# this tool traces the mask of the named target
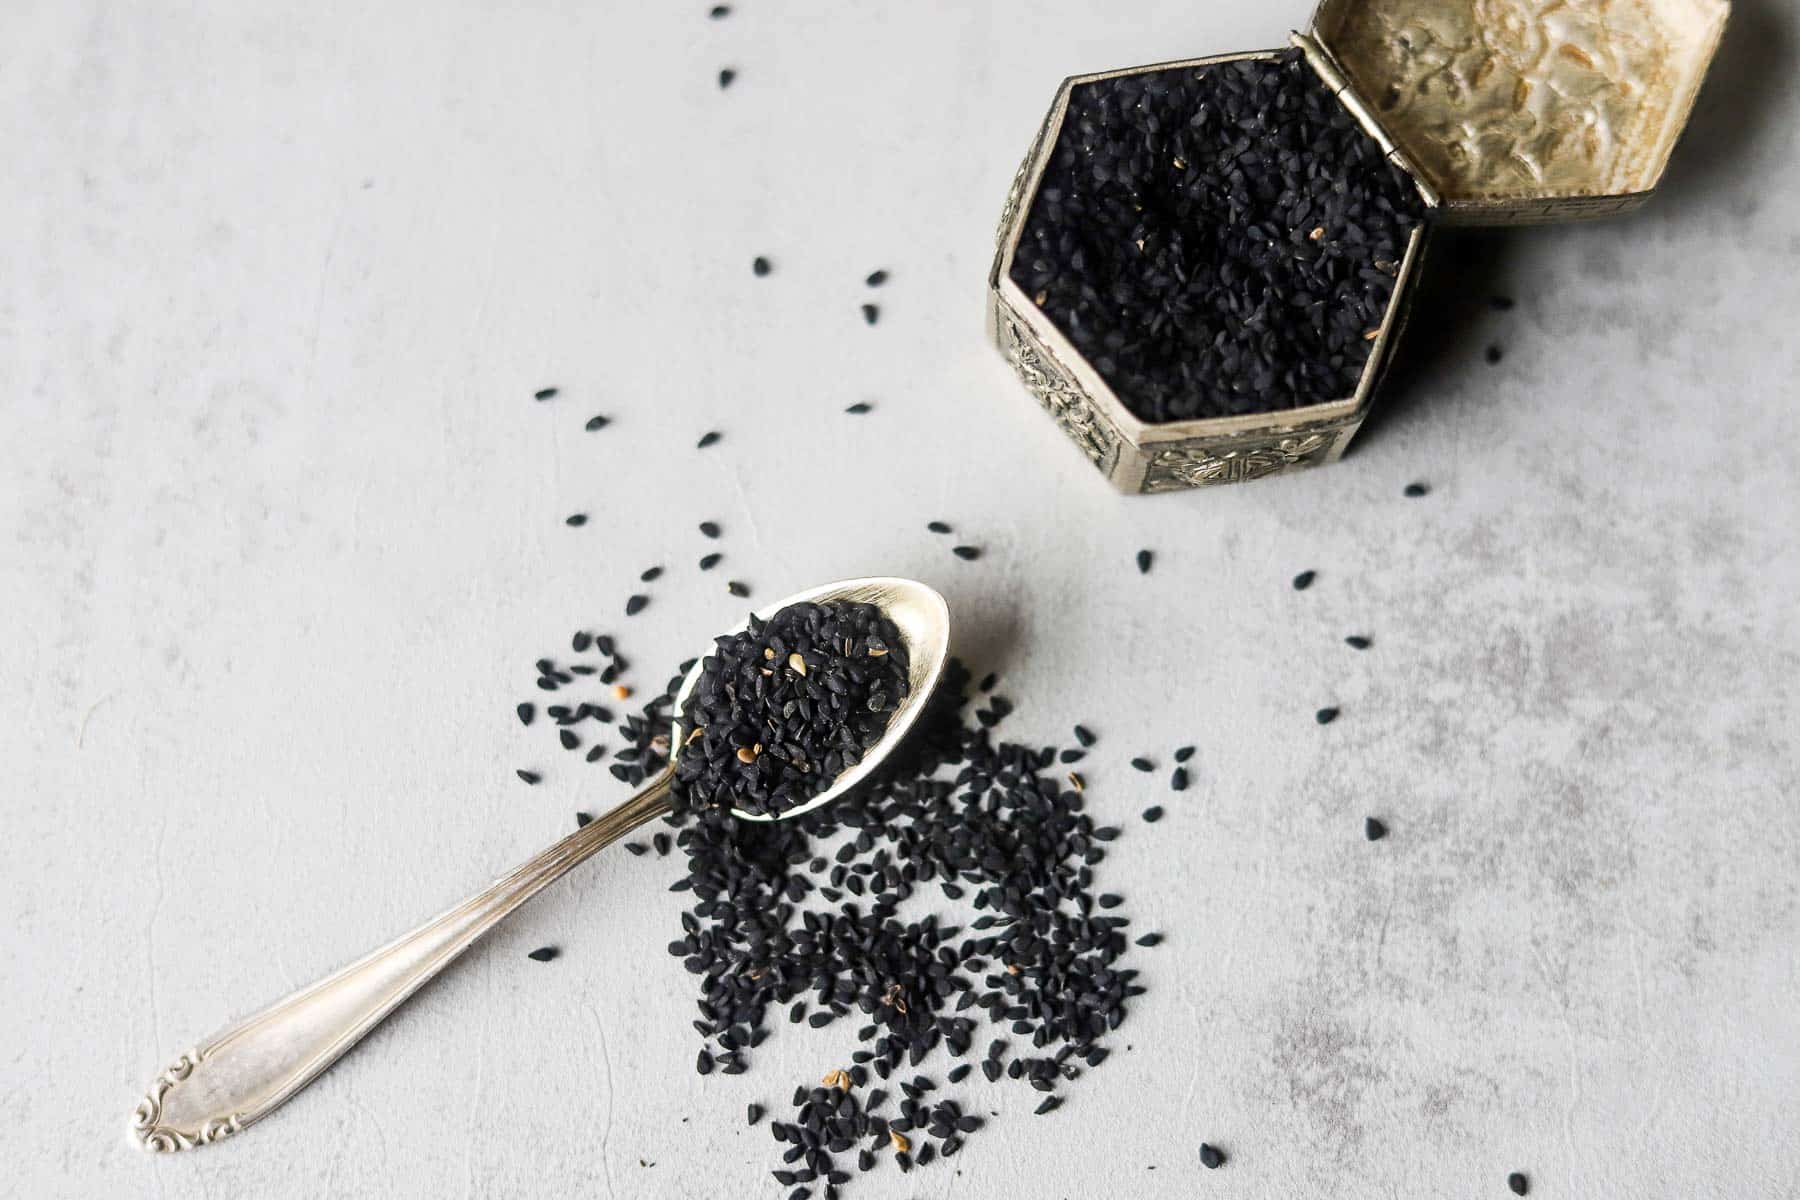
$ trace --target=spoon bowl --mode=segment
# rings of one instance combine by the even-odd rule
[[[845,794],[873,774],[918,721],[942,677],[948,659],[949,613],[945,599],[935,590],[921,582],[897,577],[868,577],[835,582],[804,591],[759,609],[720,635],[725,638],[744,631],[752,617],[766,621],[785,609],[800,603],[860,603],[875,606],[898,628],[908,653],[908,692],[892,715],[878,743],[866,751],[858,763],[837,776],[829,787],[804,803],[772,816],[733,808],[733,815],[748,822],[790,819],[815,810]],[[700,656],[684,677],[673,704],[670,763],[672,769],[688,734],[681,715],[704,670],[707,656]]]

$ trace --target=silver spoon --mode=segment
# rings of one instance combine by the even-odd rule
[[[579,863],[641,825],[670,811],[671,765],[625,802],[564,838],[460,904],[345,967],[220,1032],[183,1055],[156,1078],[131,1118],[133,1136],[149,1151],[169,1152],[223,1140],[268,1114],[319,1075],[401,1003],[513,911]],[[781,814],[783,819],[811,811],[838,798],[869,776],[917,722],[947,662],[949,617],[944,598],[925,584],[898,578],[864,578],[829,584],[787,598],[756,613],[765,619],[796,602],[853,601],[878,605],[900,630],[909,654],[909,690],[878,744],[811,801]],[[680,714],[700,675],[704,654],[686,676],[675,699],[670,764],[683,742]],[[766,820],[770,817],[736,811],[741,819]],[[741,632],[748,620],[726,632]]]

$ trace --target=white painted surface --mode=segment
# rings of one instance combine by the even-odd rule
[[[16,0],[0,14],[0,528],[2,1024],[16,1196],[776,1196],[774,1144],[741,1113],[842,1062],[850,1033],[777,1030],[743,1078],[696,1077],[689,979],[662,949],[676,928],[672,862],[608,855],[540,901],[275,1118],[226,1147],[155,1161],[127,1144],[124,1120],[155,1069],[227,1018],[305,982],[458,896],[619,794],[612,780],[520,730],[510,709],[575,626],[616,629],[647,682],[730,619],[729,577],[768,597],[850,573],[911,573],[948,593],[978,667],[1002,670],[1018,737],[1053,740],[1084,718],[1106,737],[1088,773],[1096,810],[1128,819],[1105,878],[1168,943],[1139,957],[1148,985],[1113,1056],[1044,1121],[1019,1088],[973,1095],[1001,1113],[951,1166],[865,1180],[851,1196],[1503,1196],[1507,1170],[1529,1170],[1537,1197],[1788,1196],[1800,1189],[1800,822],[1796,822],[1800,449],[1793,314],[1800,308],[1792,11],[1743,3],[1664,196],[1630,221],[1510,235],[1482,259],[1519,309],[1472,315],[1340,467],[1237,489],[1143,500],[1112,495],[1018,389],[980,334],[981,284],[1001,195],[1062,73],[1281,42],[1301,3],[745,3],[720,23],[695,4],[109,4]],[[1198,786],[1175,800],[1123,760],[1198,740]],[[645,615],[618,615],[640,569],[669,564]],[[938,516],[988,552],[968,565],[922,527]],[[727,566],[698,575],[704,517],[724,523]],[[864,273],[890,268],[879,327],[861,324]],[[1219,1173],[1197,1167],[1203,1137],[1233,1154]],[[1360,837],[1368,812],[1394,828],[1379,846]],[[1172,813],[1152,830],[1133,815],[1155,799]]]

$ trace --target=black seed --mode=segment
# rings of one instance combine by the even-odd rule
[[[727,586],[728,593],[735,597],[744,598],[749,596],[749,589],[747,585],[739,581],[728,581]]]
[[[697,448],[707,448],[717,443],[721,439],[722,435],[719,431],[710,431],[702,435],[697,444]]]
[[[624,848],[635,856],[641,856],[645,854],[648,848],[641,843],[635,842],[624,843]]]
[[[585,525],[588,519],[585,513],[574,513],[565,518],[565,524],[571,527],[579,527]]]
[[[1209,1169],[1216,1169],[1226,1161],[1226,1156],[1219,1150],[1210,1144],[1203,1142],[1200,1147],[1200,1158],[1203,1165]]]
[[[703,1076],[710,1074],[714,1068],[715,1062],[713,1056],[703,1047],[698,1053],[696,1060],[696,1072]]]
[[[862,314],[866,324],[872,326],[876,324],[879,318],[879,308],[875,305],[866,303],[860,306]]]
[[[747,1125],[754,1126],[759,1122],[764,1113],[762,1106],[755,1103],[751,1103],[747,1105],[746,1116],[746,1121]]]
[[[712,7],[709,11],[709,16],[713,19],[722,19],[730,14],[731,10],[730,5],[718,4]]]
[[[1489,365],[1497,364],[1503,359],[1503,348],[1497,344],[1490,344],[1485,351],[1485,360]]]
[[[1380,820],[1374,817],[1366,817],[1364,824],[1365,838],[1370,841],[1379,841],[1388,834],[1388,827]]]
[[[888,272],[884,269],[877,269],[869,274],[865,279],[866,285],[870,287],[881,287],[889,278]]]
[[[1142,935],[1135,940],[1135,944],[1141,947],[1153,947],[1160,944],[1163,939],[1161,934],[1153,932]]]
[[[728,88],[736,77],[736,70],[729,68],[719,70],[717,78],[718,80],[718,86],[722,89]]]
[[[558,389],[554,387],[550,387],[539,390],[534,393],[534,399],[541,401],[552,399],[558,394]]]
[[[1293,590],[1302,591],[1310,587],[1316,578],[1316,572],[1310,569],[1301,572],[1292,579]]]
[[[1189,785],[1189,773],[1185,767],[1176,767],[1172,773],[1170,781],[1171,790],[1178,792],[1185,791]]]
[[[639,575],[642,582],[652,582],[661,576],[664,568],[659,565],[648,568]]]
[[[1073,727],[1073,735],[1082,747],[1092,747],[1097,740],[1095,735],[1085,726],[1079,724]]]
[[[1153,552],[1147,549],[1140,549],[1136,555],[1136,563],[1140,574],[1147,574],[1151,567],[1153,559]]]
[[[758,256],[753,259],[752,267],[754,275],[760,277],[767,276],[771,270],[771,263],[766,257]]]
[[[575,814],[575,820],[578,828],[584,827],[592,822],[593,818],[591,814],[578,810]]]
[[[862,402],[857,402],[846,407],[845,411],[846,413],[859,415],[868,413],[871,409],[872,405]]]
[[[1369,637],[1358,635],[1351,635],[1344,639],[1346,644],[1352,648],[1358,650],[1364,650],[1370,647],[1372,643]]]
[[[541,777],[538,773],[522,769],[518,769],[515,773],[517,777],[528,785],[535,785],[540,781]]]
[[[580,744],[579,737],[570,730],[565,728],[559,731],[559,739],[564,749],[569,750],[577,749]]]
[[[947,1073],[946,1077],[948,1082],[954,1084],[962,1082],[973,1070],[973,1064],[964,1063],[951,1068]]]
[[[601,415],[595,415],[586,422],[584,427],[587,432],[594,432],[600,430],[610,422],[608,417]]]
[[[1429,486],[1421,481],[1408,484],[1403,490],[1405,497],[1414,498],[1423,497],[1429,493]]]
[[[1327,725],[1334,721],[1339,716],[1340,710],[1336,707],[1325,707],[1318,710],[1315,714],[1315,720],[1320,725]]]
[[[1164,814],[1163,808],[1159,806],[1151,806],[1143,811],[1142,815],[1142,819],[1149,823],[1153,823],[1161,819]]]
[[[698,526],[699,532],[704,536],[710,539],[718,539],[721,535],[721,527],[714,521],[701,521]]]
[[[1507,1182],[1510,1191],[1517,1196],[1526,1196],[1529,1191],[1529,1185],[1527,1177],[1522,1172],[1513,1172],[1508,1175]]]
[[[1149,759],[1142,757],[1135,757],[1130,760],[1130,765],[1135,769],[1141,772],[1150,772],[1154,770],[1154,765]]]
[[[522,725],[530,726],[535,716],[535,706],[528,702],[517,705],[516,710],[517,715]]]
[[[974,560],[979,558],[981,551],[977,547],[965,545],[954,546],[952,552],[957,556],[965,560]]]
[[[931,532],[939,534],[948,534],[952,532],[952,527],[947,523],[936,520],[928,522],[927,527]]]
[[[1186,763],[1195,753],[1196,747],[1192,745],[1184,745],[1174,751],[1172,758],[1176,763],[1181,764]]]
[[[634,594],[628,598],[625,608],[625,615],[630,616],[635,615],[643,610],[649,602],[649,598],[641,594]]]
[[[1034,1110],[1034,1115],[1043,1115],[1053,1111],[1061,1105],[1062,1097],[1054,1095],[1048,1095]]]
[[[539,962],[548,962],[559,956],[558,948],[550,946],[544,946],[528,952],[527,958]]]

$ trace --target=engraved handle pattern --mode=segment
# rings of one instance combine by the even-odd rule
[[[226,1029],[181,1056],[155,1079],[132,1115],[132,1134],[146,1150],[167,1153],[223,1140],[262,1118],[314,1079],[408,997],[520,905],[605,846],[670,809],[667,770],[634,797],[544,850],[476,895],[347,966]]]

